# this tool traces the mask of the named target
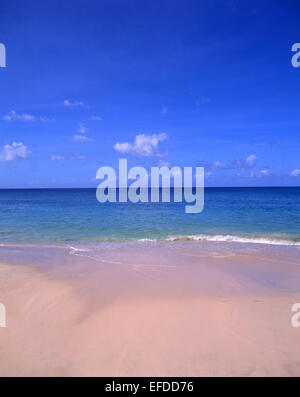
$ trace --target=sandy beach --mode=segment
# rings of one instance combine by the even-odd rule
[[[57,0],[1,1],[0,15],[0,381],[6,383],[4,377],[25,377],[30,386],[42,377],[71,377],[116,377],[97,381],[99,392],[202,391],[203,379],[175,385],[179,377],[222,377],[261,377],[300,377],[300,34],[299,29],[300,1],[266,0],[115,0]],[[122,384],[121,377],[174,378],[170,385],[128,380]],[[260,380],[253,385],[259,392]],[[61,384],[50,378],[51,385]]]
[[[0,302],[5,304],[7,313],[7,328],[0,328],[0,376],[300,376],[300,329],[291,326],[291,306],[300,300],[300,278],[299,251],[295,249],[284,250],[280,247],[261,247],[239,250],[227,245],[227,250],[215,250],[219,245],[202,244],[187,242],[173,242],[172,244],[124,245],[111,250],[105,247],[95,256],[85,255],[88,250],[64,249],[60,247],[1,247],[2,257],[11,259],[0,264]],[[27,255],[33,264],[20,264]],[[51,259],[57,266],[47,265]]]

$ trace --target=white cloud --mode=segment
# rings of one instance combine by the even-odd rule
[[[255,154],[251,154],[246,158],[246,162],[245,162],[248,167],[254,167],[256,165],[257,157]]]
[[[164,160],[159,160],[158,165],[158,167],[166,167],[170,168],[170,163],[168,162],[162,161]]]
[[[41,116],[37,118],[33,115],[29,114],[17,114],[16,111],[12,110],[9,113],[2,118],[5,121],[17,121],[15,120],[22,121],[26,121],[24,122],[31,121],[40,120],[40,121],[45,123],[48,122],[54,122],[55,120],[54,118],[50,118],[43,116]]]
[[[74,141],[81,142],[90,142],[93,140],[85,135],[83,134],[86,134],[88,130],[87,129],[81,122],[77,131],[80,134],[76,134],[72,137]]]
[[[50,122],[54,122],[57,121],[53,118],[50,118],[42,116],[39,118],[40,121],[45,123]]]
[[[87,132],[87,128],[81,123],[80,122],[79,127],[77,131],[78,132],[81,134],[86,134]]]
[[[296,177],[300,176],[300,169],[294,169],[291,173],[290,175]]]
[[[8,114],[3,117],[3,120],[6,121],[12,121],[16,120],[25,121],[34,121],[35,119],[36,118],[32,115],[28,114],[18,114],[13,110],[11,110]]]
[[[51,158],[52,161],[55,161],[64,160],[64,157],[59,155],[52,155]]]
[[[270,175],[270,171],[266,169],[261,170],[259,171],[261,175],[265,176]]]
[[[90,120],[97,121],[102,121],[102,117],[100,116],[92,116],[91,115]]]
[[[14,142],[10,145],[8,144],[4,146],[2,151],[0,154],[0,161],[5,162],[14,160],[19,159],[26,159],[31,153],[28,149],[23,143],[19,142],[19,143]]]
[[[243,173],[247,172],[251,172],[249,171],[256,166],[257,158],[258,157],[254,154],[250,154],[249,156],[244,159],[240,158],[235,159],[235,160],[230,163],[224,163],[220,161],[215,161],[211,163],[203,164],[202,164],[206,169],[207,171],[212,172],[216,170],[236,170],[240,169]],[[267,170],[262,170],[261,173],[266,175]]]
[[[240,158],[236,159],[232,164],[228,166],[229,170],[230,168],[232,169],[236,168],[236,169],[240,168],[241,169],[247,169],[252,168],[256,166],[257,159],[258,159],[256,155],[254,154],[249,154],[245,160]]]
[[[158,152],[158,144],[168,138],[165,133],[160,133],[162,134],[158,134],[148,135],[140,134],[135,137],[135,141],[133,144],[126,142],[121,143],[117,142],[114,146],[114,150],[120,153],[125,154],[130,154],[135,156],[148,157],[160,157],[163,155]]]
[[[93,139],[86,137],[88,136],[82,135],[73,135],[73,140],[79,142],[91,142],[92,140]]]
[[[85,106],[83,102],[81,101],[73,101],[73,102],[67,99],[63,101],[63,105],[66,107],[83,107]]]
[[[219,161],[215,161],[214,163],[213,161],[211,168],[214,169],[228,169],[228,166],[227,166],[223,163]]]

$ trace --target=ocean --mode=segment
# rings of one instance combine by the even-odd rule
[[[198,214],[186,214],[184,208],[186,203],[111,203],[100,204],[96,198],[96,189],[0,189],[0,242],[105,242],[182,240],[186,239],[219,241],[250,242],[289,245],[300,245],[300,187],[260,188],[206,188],[204,211]]]

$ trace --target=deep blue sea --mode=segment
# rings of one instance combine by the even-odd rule
[[[96,189],[40,189],[0,190],[0,242],[34,241],[39,242],[72,241],[123,241],[146,240],[165,240],[186,237],[202,240],[241,241],[292,244],[300,245],[300,188],[205,188],[205,206],[203,212],[196,214],[185,214],[185,203],[109,203],[101,204],[96,200]]]

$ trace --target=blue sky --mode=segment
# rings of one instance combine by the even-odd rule
[[[32,1],[12,1],[1,4],[0,23],[0,42],[5,44],[7,53],[7,68],[0,68],[0,187],[97,187],[96,170],[103,165],[117,166],[119,158],[128,158],[129,166],[140,165],[147,167],[160,164],[175,166],[206,166],[206,186],[300,186],[300,100],[300,69],[291,66],[292,45],[300,41],[299,13],[300,7],[296,1],[264,0],[255,1],[213,0],[114,0]]]

